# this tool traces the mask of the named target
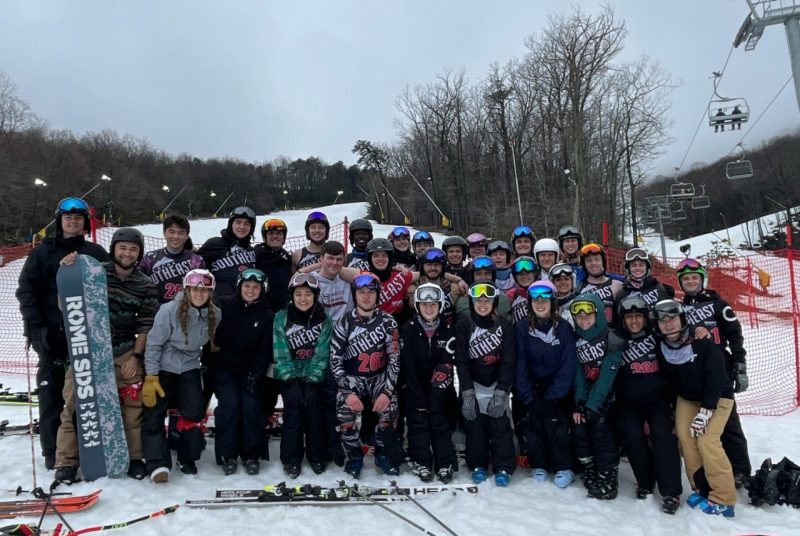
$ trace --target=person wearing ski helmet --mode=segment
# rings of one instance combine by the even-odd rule
[[[102,264],[106,274],[111,345],[115,368],[116,387],[119,394],[125,438],[130,459],[128,473],[129,477],[140,480],[147,476],[142,445],[142,406],[139,400],[139,391],[143,379],[142,360],[148,333],[152,327],[158,304],[155,286],[147,275],[135,267],[143,256],[144,242],[141,232],[133,228],[118,228],[111,237],[110,251],[112,261]],[[77,385],[73,368],[67,370],[63,393],[65,402],[56,439],[55,480],[68,484],[76,481],[79,462],[78,431],[75,421],[75,400],[74,391]],[[68,255],[60,261],[62,265],[70,265],[77,259],[77,255]]]
[[[413,235],[411,243],[413,252],[418,259],[422,257],[427,250],[435,246],[435,241],[432,235],[427,231],[418,231]]]
[[[469,266],[470,272],[472,276],[473,283],[486,282],[494,284],[495,280],[495,265],[493,260],[485,254],[472,259]],[[511,320],[511,303],[507,294],[501,292],[498,296],[497,314],[507,319]],[[468,292],[457,299],[456,306],[456,314],[459,316],[470,313],[471,307],[471,299]]]
[[[495,285],[502,291],[507,291],[514,287],[514,282],[509,264],[511,263],[512,253],[511,249],[505,241],[500,240],[496,240],[489,243],[487,250],[487,255],[491,257],[495,265]]]
[[[486,480],[490,457],[497,487],[507,486],[516,467],[516,454],[510,417],[509,396],[514,382],[515,368],[515,335],[510,321],[496,315],[496,308],[500,292],[493,283],[475,283],[470,287],[471,307],[470,314],[459,317],[456,326],[456,363],[466,438],[466,463],[476,484]]]
[[[469,275],[468,270],[463,264],[468,252],[468,244],[464,239],[458,236],[449,236],[442,243],[442,250],[446,253],[448,262],[446,268],[446,272],[457,276],[469,282]]]
[[[560,316],[574,327],[572,316],[569,311],[569,305],[574,297],[578,294],[576,270],[573,265],[566,263],[559,263],[550,268],[549,273],[549,279],[554,285],[556,289],[556,307]]]
[[[534,258],[538,266],[537,280],[549,280],[549,270],[557,263],[560,251],[557,241],[550,238],[543,238],[536,241],[534,248]]]
[[[292,273],[296,272],[298,269],[318,263],[321,255],[322,245],[329,239],[330,225],[327,217],[323,212],[315,211],[309,214],[305,223],[305,236],[309,243],[298,250],[295,250],[292,254]]]
[[[205,264],[202,257],[194,252],[190,235],[190,222],[186,217],[180,214],[175,213],[167,216],[163,223],[163,230],[166,246],[152,251],[146,252],[138,265],[139,269],[151,278],[152,282],[156,285],[159,305],[172,300],[182,289],[182,278],[190,270],[200,268],[205,269]]]
[[[377,465],[388,475],[397,475],[404,458],[403,450],[394,426],[398,412],[396,388],[400,366],[399,331],[394,318],[380,309],[381,281],[374,273],[362,272],[354,278],[352,287],[356,303],[355,309],[335,323],[331,337],[330,352],[330,369],[338,387],[336,406],[342,445],[346,456],[345,472],[354,478],[358,478],[363,467],[364,452],[361,445],[359,415],[367,407],[371,407],[378,417],[375,433],[376,446],[375,459]]]
[[[39,402],[39,441],[46,469],[54,469],[57,431],[61,421],[60,416],[64,406],[63,390],[69,355],[62,315],[59,307],[56,275],[61,259],[78,254],[88,255],[100,262],[107,262],[111,258],[102,246],[85,240],[85,235],[89,230],[89,206],[84,200],[74,197],[68,197],[60,201],[55,212],[55,233],[43,239],[39,245],[30,251],[20,272],[16,294],[23,322],[23,334],[26,339],[26,348],[32,347],[38,356],[36,379]]]
[[[273,352],[275,363],[274,371],[276,379],[281,381],[281,394],[284,406],[280,451],[280,456],[286,475],[291,478],[299,476],[304,455],[307,458],[315,474],[324,473],[328,462],[328,438],[326,432],[323,402],[325,373],[329,362],[332,322],[319,302],[320,288],[318,280],[314,274],[295,273],[289,284],[290,301],[286,309],[277,313],[274,322]]]
[[[515,284],[515,286],[506,292],[511,304],[511,315],[512,323],[515,324],[528,317],[529,309],[527,291],[528,287],[536,281],[536,263],[532,257],[522,256],[515,259],[512,265],[511,269]]]
[[[216,282],[212,272],[202,269],[194,269],[184,276],[181,294],[160,307],[147,338],[144,360],[145,378],[141,393],[144,415],[142,438],[148,474],[154,483],[167,483],[172,465],[172,457],[164,426],[165,417],[169,408],[177,408],[180,412],[177,425],[178,435],[178,465],[183,474],[197,473],[196,461],[200,458],[205,442],[201,426],[205,416],[207,404],[203,394],[201,374],[201,355],[205,344],[213,340],[222,314],[220,309],[214,305],[212,298]]]
[[[276,313],[285,307],[289,300],[288,287],[292,269],[291,254],[284,247],[288,231],[287,225],[283,220],[275,218],[269,218],[261,225],[261,234],[263,242],[254,246],[255,258],[255,267],[264,272],[270,284],[270,292],[266,295],[273,313]]]
[[[446,414],[447,396],[453,385],[455,341],[453,328],[442,318],[446,299],[444,289],[433,283],[424,283],[415,289],[414,300],[415,315],[401,328],[401,366],[403,370],[404,386],[402,393],[407,405],[408,448],[407,452],[411,460],[412,472],[426,483],[431,482],[435,475],[445,485],[451,481],[458,464],[452,438],[452,431]]]
[[[606,272],[607,260],[604,248],[596,243],[589,243],[580,249],[581,265],[587,276],[579,286],[579,293],[596,293],[604,303],[604,313],[608,322],[612,321],[614,314],[613,310],[615,301],[622,291],[622,283],[615,279],[610,278]]]
[[[230,213],[226,229],[222,230],[219,237],[211,237],[199,248],[198,253],[204,260],[206,268],[214,275],[216,283],[214,298],[216,300],[225,295],[234,295],[236,291],[236,283],[239,272],[247,268],[255,268],[255,252],[251,242],[255,230],[256,220],[255,212],[247,206],[241,206],[233,209]]]
[[[580,266],[580,250],[583,246],[583,236],[581,231],[578,226],[569,224],[561,227],[558,234],[557,238],[561,253],[565,262],[574,266]]]
[[[352,221],[349,226],[349,240],[352,247],[351,253],[347,254],[346,261],[346,266],[362,270],[369,270],[366,260],[367,252],[366,250],[368,242],[373,239],[373,230],[372,225],[367,219],[357,219]]]
[[[444,301],[441,309],[438,314],[438,318],[450,325],[453,323],[453,305],[457,300],[460,294],[458,286],[453,284],[445,278],[446,254],[440,249],[436,248],[432,248],[427,250],[419,261],[422,269],[418,282],[410,287],[408,291],[409,304],[413,309],[415,306],[414,300],[416,295],[416,289],[423,284],[434,284],[443,291]]]
[[[663,285],[652,274],[652,262],[647,252],[640,248],[632,248],[625,253],[623,269],[625,276],[622,289],[616,299],[618,305],[623,298],[632,295],[640,295],[648,305],[652,305],[660,301],[674,296],[674,288]],[[620,326],[620,320],[617,314],[619,308],[615,306],[612,326]]]
[[[623,341],[609,329],[602,300],[597,293],[581,293],[569,304],[577,335],[576,350],[578,369],[574,379],[573,444],[577,457],[583,468],[582,478],[589,497],[605,500],[615,499],[618,491],[618,476],[619,452],[608,413],[613,401],[613,387],[620,365]]]
[[[400,264],[409,268],[416,268],[417,258],[412,250],[410,241],[411,237],[409,229],[401,226],[402,227],[395,227],[390,233],[388,237],[393,247],[393,258],[395,263]]]
[[[237,294],[219,299],[222,319],[215,333],[215,345],[220,349],[216,359],[214,391],[218,404],[215,410],[216,436],[214,448],[216,461],[226,475],[235,474],[240,457],[248,475],[258,474],[260,467],[259,458],[266,448],[266,437],[264,433],[267,419],[262,409],[265,394],[267,370],[272,361],[273,325],[274,316],[271,310],[267,296],[270,284],[265,273],[255,267],[241,271],[237,279]]]
[[[531,314],[528,320],[517,322],[515,327],[517,343],[516,352],[517,362],[515,388],[515,398],[520,399],[528,425],[524,427],[526,451],[532,476],[536,481],[547,481],[549,471],[554,473],[554,484],[561,489],[567,487],[574,478],[570,445],[569,394],[576,371],[576,339],[571,326],[558,314],[556,306],[556,288],[548,281],[537,281],[527,288]]]
[[[488,254],[487,247],[489,242],[486,236],[481,233],[477,232],[468,235],[466,239],[468,246],[468,251],[469,257],[473,259],[476,257],[486,255]]]
[[[712,340],[695,338],[684,307],[677,301],[669,299],[654,304],[652,312],[659,340],[658,351],[659,364],[668,379],[670,387],[678,395],[675,404],[675,432],[678,439],[687,477],[693,492],[687,499],[687,504],[708,514],[733,518],[737,496],[732,465],[722,446],[721,438],[733,406],[733,387],[725,369],[725,359],[720,349]]]
[[[534,234],[531,228],[525,225],[521,225],[512,231],[511,242],[511,246],[514,256],[532,256],[533,252],[533,246],[535,238]]]
[[[707,288],[708,273],[700,262],[692,258],[681,260],[677,268],[678,281],[685,294],[682,301],[690,323],[694,328],[696,338],[710,337],[722,351],[728,376],[733,383],[734,393],[741,393],[747,390],[749,383],[747,372],[746,353],[741,325],[732,307],[714,290]],[[722,445],[733,467],[735,480],[738,487],[744,484],[752,473],[747,440],[742,427],[735,399],[731,413],[722,436]]]
[[[672,404],[675,398],[670,391],[666,377],[658,365],[657,342],[650,323],[650,307],[641,295],[630,295],[621,299],[617,305],[617,316],[620,320],[616,333],[624,342],[620,368],[615,385],[616,409],[618,413],[623,448],[626,452],[637,483],[636,494],[637,499],[647,499],[657,483],[662,499],[662,511],[673,515],[679,506],[682,489],[680,472],[681,468],[677,440],[673,432]],[[645,422],[649,429],[649,438],[645,431]]]

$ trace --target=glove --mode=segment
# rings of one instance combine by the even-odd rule
[[[285,383],[281,391],[281,396],[283,400],[284,408],[295,408],[303,406],[303,392],[298,380],[291,380]]]
[[[508,408],[509,395],[505,390],[494,389],[493,395],[488,404],[487,413],[491,418],[497,418],[501,417],[506,413]]]
[[[477,418],[477,403],[474,389],[468,389],[462,392],[462,414],[465,420],[472,421]]]
[[[38,328],[40,329],[31,330],[29,340],[30,345],[40,357],[50,352],[50,346],[48,342],[48,332],[47,328]]]
[[[262,390],[262,378],[254,372],[248,372],[244,385],[246,393],[253,397],[260,398]]]
[[[746,368],[746,363],[742,362],[737,362],[733,364],[734,377],[733,388],[735,393],[739,393],[744,392],[748,389],[749,383]]]
[[[601,413],[588,408],[583,410],[584,419],[587,423],[591,424],[599,422],[603,419],[604,415]]]
[[[163,397],[165,396],[165,392],[160,384],[159,377],[158,375],[147,375],[145,377],[141,392],[142,402],[145,407],[151,408],[156,406],[157,400],[157,396]]]
[[[708,423],[713,414],[712,410],[701,408],[690,424],[690,433],[692,437],[697,437],[706,433]]]
[[[304,404],[306,408],[311,408],[316,407],[319,403],[319,395],[318,390],[316,384],[308,383],[305,386],[304,400]]]

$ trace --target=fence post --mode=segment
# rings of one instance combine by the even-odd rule
[[[747,276],[746,276],[748,291],[748,300],[749,312],[748,314],[750,322],[753,327],[758,327],[757,312],[754,293],[755,293],[755,287],[752,282],[753,273],[752,264],[749,258],[745,258],[747,265],[746,264]],[[732,269],[731,272],[735,273],[736,258],[731,260]]]
[[[346,267],[347,263],[346,261],[349,247],[349,222],[347,217],[345,215],[343,222],[343,227],[344,233],[343,238],[345,265]]]
[[[604,221],[602,225],[602,245],[604,249],[608,249],[609,239],[609,226],[607,221]]]
[[[793,261],[793,240],[791,223],[787,227],[787,257],[789,264],[790,285],[792,296],[792,314],[795,356],[796,393],[796,405],[800,406],[800,345],[798,339],[798,314],[797,291],[795,281],[795,277]]]
[[[97,228],[96,213],[96,209],[92,205],[89,209],[89,215],[91,234],[91,238],[92,242],[97,243],[96,232]],[[113,256],[113,251],[112,254]]]

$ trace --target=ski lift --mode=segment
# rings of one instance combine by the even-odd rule
[[[705,193],[705,185],[700,185],[701,193],[697,195],[691,199],[691,209],[696,210],[706,209],[710,208],[710,199]]]
[[[741,124],[748,122],[750,113],[749,106],[744,98],[736,98],[724,97],[719,94],[717,90],[722,73],[714,72],[713,77],[714,93],[715,99],[710,101],[708,111],[709,126],[714,127],[714,132],[724,131],[726,124],[730,126],[732,131],[741,129]]]
[[[674,177],[674,184],[670,185],[669,199],[664,201],[668,203],[679,200],[690,199],[695,196],[695,188],[693,183],[687,182],[681,182],[678,178],[679,167],[674,167],[675,176]]]
[[[741,143],[737,144],[737,145],[741,151],[741,156],[736,161],[728,162],[726,165],[726,177],[730,180],[737,180],[751,178],[753,177],[753,168],[750,160],[745,159],[745,152]]]
[[[687,219],[687,213],[685,209],[684,203],[681,201],[675,201],[670,205],[670,209],[671,215],[673,221],[679,221]]]

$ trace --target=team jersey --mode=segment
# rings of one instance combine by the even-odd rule
[[[155,285],[157,290],[157,297],[160,305],[174,299],[175,295],[182,291],[182,283],[184,275],[192,270],[205,268],[205,264],[201,256],[190,250],[183,250],[176,254],[171,253],[165,248],[147,252],[137,267],[149,277]]]
[[[323,277],[319,270],[313,272],[317,279],[320,286],[320,290],[319,303],[325,307],[326,314],[335,322],[352,310],[354,306],[352,291],[349,284],[336,275],[334,279],[329,279],[324,276]]]
[[[315,353],[317,339],[319,338],[325,326],[325,322],[320,322],[315,325],[309,326],[305,324],[297,324],[287,319],[285,331],[288,346],[292,359],[301,360],[307,360],[314,357]]]
[[[354,251],[347,255],[346,264],[344,264],[348,267],[355,268],[362,271],[369,271],[369,264],[366,257],[366,252],[362,253]]]
[[[605,310],[606,320],[610,322],[613,318],[613,314],[615,298],[619,293],[622,287],[621,282],[606,277],[605,281],[597,284],[590,283],[587,278],[580,286],[580,293],[593,293],[598,295],[603,303]]]
[[[310,265],[319,263],[321,259],[321,252],[311,252],[304,246],[301,250],[299,259],[297,264],[297,268],[300,269]]]
[[[394,392],[400,366],[399,347],[399,331],[394,318],[378,309],[367,319],[361,318],[356,309],[335,322],[331,339],[331,353],[330,360],[331,372],[341,390],[351,391],[354,384],[347,377],[365,377],[369,378],[383,375],[385,382],[383,391],[390,394]]]
[[[527,294],[527,290],[518,286],[511,289],[506,293],[511,301],[511,313],[512,323],[515,324],[519,321],[528,318],[529,308]]]
[[[582,372],[585,378],[592,382],[596,381],[599,377],[601,364],[607,353],[608,345],[607,337],[603,337],[598,341],[591,342],[579,337],[576,346],[576,353],[579,365],[582,367]],[[582,373],[579,369],[578,374]]]
[[[472,315],[459,317],[456,329],[456,362],[459,381],[459,386],[462,391],[473,387],[474,383],[489,387],[496,383],[496,389],[508,391],[513,384],[515,371],[515,349],[516,334],[509,321],[501,317],[494,320],[489,317],[478,317],[476,322]]]
[[[381,310],[390,314],[395,314],[399,313],[403,310],[405,297],[414,277],[413,272],[392,272],[389,278],[385,281],[381,282],[382,288],[380,296],[379,305]]]

